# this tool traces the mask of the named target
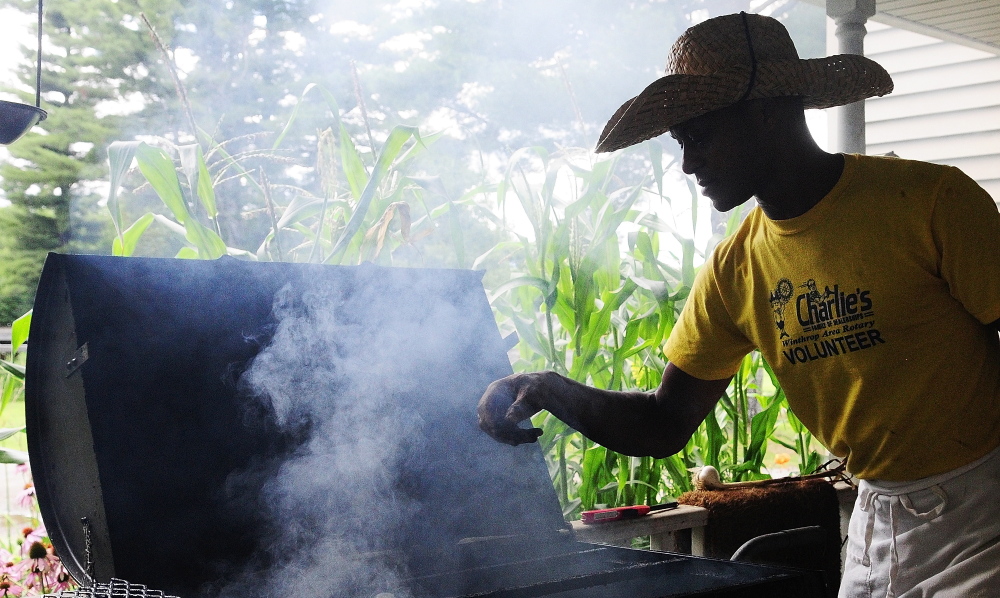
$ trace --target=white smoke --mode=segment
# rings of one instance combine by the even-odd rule
[[[415,331],[402,329],[374,331],[372,318],[351,319],[342,315],[343,292],[336,287],[315,285],[299,297],[287,286],[277,295],[274,313],[279,322],[270,345],[259,354],[244,377],[273,408],[280,426],[286,430],[308,428],[308,441],[294,453],[262,491],[271,519],[282,534],[272,545],[274,564],[267,581],[259,586],[269,598],[341,595],[348,588],[359,596],[390,592],[398,597],[408,595],[401,580],[408,575],[394,547],[400,523],[413,513],[413,503],[398,492],[400,459],[423,442],[420,417],[398,401],[414,392],[412,368],[418,367],[419,357],[411,353],[407,337]]]
[[[261,489],[260,500],[277,537],[268,539],[267,554],[255,560],[244,578],[221,591],[221,598],[256,596],[271,598],[393,595],[397,598],[409,596],[408,551],[438,544],[438,538],[412,522],[436,517],[437,505],[422,504],[429,494],[441,501],[438,489],[462,502],[467,494],[477,472],[488,465],[482,457],[453,445],[480,441],[494,453],[494,445],[475,428],[474,404],[486,383],[504,373],[481,365],[483,312],[496,331],[480,287],[469,293],[457,278],[442,274],[400,274],[401,270],[360,269],[357,278],[324,276],[285,286],[276,296],[272,312],[277,324],[269,344],[257,355],[241,381],[270,407],[282,432],[305,439]],[[441,547],[468,533],[464,523],[444,522]],[[437,475],[448,480],[442,485],[427,480]],[[463,458],[449,457],[449,451],[463,453]],[[427,464],[437,458],[448,465]],[[506,368],[502,350],[497,353]]]

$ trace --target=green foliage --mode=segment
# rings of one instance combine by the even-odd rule
[[[606,0],[582,4],[569,1],[498,0],[409,3],[300,0],[227,2],[192,0],[48,0],[46,5],[46,42],[43,105],[51,114],[38,130],[11,148],[18,160],[1,173],[8,198],[18,206],[5,222],[25,223],[24,230],[45,231],[45,247],[24,249],[19,228],[0,224],[0,322],[9,321],[28,306],[46,251],[104,252],[113,233],[122,245],[122,233],[98,225],[93,216],[99,196],[88,190],[106,175],[104,158],[109,140],[154,133],[165,138],[160,146],[186,166],[199,160],[181,148],[202,147],[208,166],[226,154],[254,176],[251,184],[229,164],[227,176],[212,178],[213,199],[200,195],[210,216],[200,219],[232,248],[254,252],[273,224],[257,180],[262,169],[268,172],[275,205],[288,205],[298,197],[294,187],[315,189],[323,175],[311,165],[325,161],[317,138],[329,126],[339,138],[341,116],[370,169],[378,146],[393,127],[417,125],[436,115],[457,125],[430,170],[448,183],[425,191],[435,210],[441,201],[453,206],[470,188],[488,186],[485,170],[473,167],[477,154],[508,153],[512,144],[588,145],[620,101],[655,78],[669,40],[687,26],[692,10],[712,15],[751,8],[747,0],[620,3]],[[806,44],[822,29],[822,10],[793,3],[775,16],[804,25],[791,32]],[[150,226],[136,252],[172,256],[189,243],[163,227]],[[461,266],[488,247],[488,234],[448,242]],[[306,80],[322,84],[330,102],[295,105],[296,117],[287,119],[292,101]],[[133,195],[121,219],[136,223],[161,202],[151,192]],[[471,210],[457,209],[446,216],[451,237],[478,222]],[[18,74],[23,87],[34,85],[34,48],[27,48]],[[32,14],[37,5],[33,0],[0,0],[0,4]],[[443,234],[423,244],[444,251]],[[293,176],[283,167],[293,163],[308,166]],[[181,181],[189,185],[194,173],[185,169]]]
[[[144,58],[144,52],[151,48],[143,33],[126,27],[128,10],[146,7],[158,21],[157,10],[169,11],[173,3],[156,1],[80,2],[73,0],[51,0],[46,3],[44,70],[42,81],[42,105],[50,116],[22,139],[8,149],[15,160],[0,165],[3,193],[13,205],[0,211],[0,322],[7,323],[30,306],[43,261],[48,251],[92,253],[107,244],[111,232],[94,217],[100,196],[83,183],[103,178],[102,149],[121,124],[116,116],[97,117],[96,110],[101,101],[118,99],[134,91],[164,95],[154,76],[137,78],[129,75]],[[17,94],[23,102],[34,103],[35,69],[35,47],[24,48],[25,59],[17,71],[22,87],[3,89]],[[39,4],[33,0],[3,0],[0,4],[33,13]]]
[[[364,154],[344,123],[337,117],[319,136],[316,153],[319,194],[297,187],[287,204],[275,202],[262,170],[256,176],[221,143],[158,147],[142,142],[116,142],[108,149],[111,180],[108,205],[117,235],[112,248],[115,255],[132,255],[154,222],[172,233],[183,243],[176,257],[209,259],[228,254],[250,259],[336,263],[405,263],[420,237],[446,229],[456,259],[462,263],[466,236],[452,218],[472,208],[490,209],[480,203],[483,197],[496,197],[493,220],[514,235],[483,252],[471,265],[493,269],[491,299],[502,326],[517,332],[521,341],[517,370],[553,369],[581,382],[615,390],[656,388],[666,364],[661,352],[693,283],[697,267],[721,236],[716,235],[703,248],[660,215],[678,208],[664,192],[669,165],[657,140],[646,143],[642,149],[595,161],[587,150],[569,148],[552,153],[541,147],[522,148],[512,155],[498,184],[476,187],[457,199],[450,199],[439,179],[407,173],[428,142],[412,127],[395,127],[375,151]],[[819,464],[808,434],[787,410],[784,395],[761,356],[747,355],[729,390],[681,452],[665,459],[627,457],[593,444],[546,413],[536,417],[544,433],[539,441],[550,462],[550,473],[567,516],[600,505],[651,504],[690,489],[690,469],[704,465],[715,465],[729,481],[768,478],[764,459],[781,420],[786,417],[797,437],[790,443],[805,468]],[[231,247],[220,233],[215,186],[229,171],[260,193],[271,224],[253,254]],[[162,208],[128,223],[120,190],[134,160],[145,186],[157,194]],[[300,98],[318,94],[336,116],[341,113],[327,90],[310,84]],[[278,151],[299,113],[297,108],[271,148]],[[506,226],[507,211],[520,211],[526,220],[524,226]],[[691,231],[698,228],[697,195],[690,193]],[[739,213],[730,217],[726,233],[740,223]],[[425,217],[412,219],[412,207],[424,207]],[[636,161],[646,164],[646,173],[636,176]],[[507,269],[510,275],[502,282],[496,271]],[[430,196],[440,201],[434,208],[424,201]]]
[[[461,263],[465,237],[460,227],[449,226],[446,220],[485,197],[496,197],[493,219],[503,227],[508,211],[524,213],[525,225],[506,227],[513,237],[480,254],[471,267],[509,268],[509,278],[491,286],[491,301],[503,327],[517,332],[521,341],[516,370],[553,369],[584,383],[615,390],[656,388],[666,364],[661,352],[693,283],[697,267],[721,236],[713,236],[703,248],[660,215],[678,207],[664,193],[667,165],[658,141],[643,144],[644,156],[635,150],[595,162],[587,150],[570,148],[551,153],[540,147],[523,148],[510,156],[504,176],[495,186],[475,187],[457,200],[448,200],[429,210],[424,196],[447,197],[438,179],[409,175],[406,170],[427,147],[416,128],[396,127],[375,152],[365,155],[340,120],[320,135],[317,165],[322,196],[298,188],[286,206],[273,202],[266,175],[257,180],[218,143],[204,152],[198,144],[164,149],[141,142],[117,142],[109,150],[111,185],[108,204],[117,234],[113,253],[130,256],[150,226],[157,222],[184,242],[176,257],[211,259],[228,253],[249,259],[338,263],[406,263],[406,249],[414,249],[419,231],[449,230],[452,250]],[[690,470],[713,464],[730,481],[768,478],[765,462],[769,444],[785,416],[795,432],[794,448],[804,468],[818,466],[819,456],[811,449],[811,439],[787,410],[785,397],[767,364],[757,353],[746,356],[729,390],[681,452],[666,459],[626,457],[594,444],[546,413],[535,417],[544,433],[539,442],[549,461],[552,479],[567,516],[600,505],[652,504],[690,489]],[[218,233],[212,185],[231,169],[261,193],[272,223],[253,255],[232,247]],[[147,186],[157,194],[166,213],[148,213],[126,226],[119,187],[134,159]],[[689,197],[692,232],[698,228],[697,194]],[[411,219],[411,203],[424,206],[425,217]],[[635,177],[635,159],[646,162],[646,176]],[[731,216],[725,234],[740,222],[739,213]]]
[[[661,352],[694,281],[696,263],[708,255],[719,237],[714,237],[702,249],[658,214],[671,212],[671,199],[665,196],[663,152],[655,140],[638,149],[594,162],[586,150],[564,150],[551,154],[538,147],[521,149],[512,156],[496,194],[499,208],[516,199],[531,228],[517,234],[517,242],[500,244],[476,261],[474,268],[504,260],[518,264],[510,279],[492,290],[492,303],[502,326],[516,331],[521,342],[516,371],[554,370],[580,382],[611,390],[654,389],[659,383],[666,363]],[[539,441],[547,457],[554,484],[567,517],[601,505],[652,504],[691,489],[690,469],[705,465],[715,465],[726,480],[737,481],[768,478],[764,456],[787,407],[783,393],[760,354],[747,355],[726,394],[680,453],[664,459],[621,456],[587,440],[548,413],[538,413],[533,423],[544,430]],[[639,156],[646,152],[647,176],[631,183],[622,162]],[[805,435],[797,445],[807,468],[818,460]],[[697,228],[697,194],[689,196],[693,230]],[[730,220],[727,234],[741,220],[736,213]],[[621,238],[620,229],[631,231]]]
[[[8,324],[21,313],[31,308],[35,288],[40,272],[40,267],[47,250],[24,251],[9,247],[4,241],[0,239],[0,301],[0,325]],[[8,217],[17,217],[17,210],[11,207],[0,209],[0,232],[4,229],[4,223]]]
[[[45,45],[42,99],[50,117],[10,149],[16,160],[3,165],[0,175],[6,197],[13,204],[0,223],[0,322],[9,322],[30,305],[44,256],[50,251],[85,253],[106,251],[114,234],[122,243],[122,233],[98,224],[93,215],[100,197],[90,183],[105,178],[104,155],[109,141],[134,131],[158,131],[176,145],[198,139],[188,114],[231,141],[228,151],[247,161],[258,148],[255,139],[246,136],[250,129],[259,134],[286,110],[281,103],[297,83],[309,58],[287,46],[278,32],[320,30],[310,19],[317,12],[311,2],[264,2],[210,3],[188,0],[52,0],[45,2]],[[261,230],[238,222],[248,194],[238,180],[214,181],[225,186],[214,232],[227,231],[234,247],[246,247],[236,232],[254,233]],[[166,58],[149,31],[153,28],[166,49],[194,50],[198,66],[185,80],[191,95],[176,86]],[[29,47],[18,73],[23,86],[34,86],[34,47]],[[148,239],[156,251],[177,250],[180,244],[159,230]],[[149,212],[151,197],[133,198],[130,222]],[[0,6],[10,6],[31,14],[38,8],[35,0],[0,0]],[[265,18],[270,35],[256,43],[250,37],[261,30],[259,18]],[[23,100],[34,102],[33,94],[17,91]],[[181,97],[194,98],[188,108],[182,106]],[[322,56],[316,43],[305,47],[318,50],[309,56]],[[126,120],[119,115],[123,110],[130,112]],[[187,227],[197,235],[194,224]]]
[[[0,415],[13,402],[23,400],[25,371],[24,361],[25,357],[24,352],[19,352],[27,339],[31,320],[31,312],[29,311],[14,321],[11,328],[12,347],[10,356],[0,355]],[[27,462],[29,456],[25,452],[5,447],[0,447],[0,463],[10,463],[19,464]],[[24,427],[0,429],[0,441],[5,440],[24,430]]]
[[[415,247],[413,242],[435,230],[434,218],[442,216],[442,210],[431,210],[425,201],[428,180],[411,179],[403,172],[437,136],[421,137],[416,128],[401,126],[394,128],[377,151],[367,156],[374,162],[369,166],[344,124],[337,117],[333,124],[340,131],[335,135],[332,127],[320,133],[317,168],[322,195],[316,195],[303,188],[293,188],[294,194],[286,206],[274,202],[271,183],[261,169],[259,183],[238,158],[228,154],[223,144],[212,142],[208,153],[198,144],[169,147],[170,151],[138,141],[116,142],[109,147],[110,184],[108,206],[117,235],[112,248],[114,255],[133,255],[144,234],[155,221],[182,239],[183,245],[175,257],[213,259],[226,254],[250,259],[328,263],[356,263],[361,260],[390,263],[394,249]],[[227,244],[219,229],[215,186],[231,171],[259,192],[272,223],[253,254]],[[120,188],[135,160],[144,181],[156,194],[169,214],[146,213],[127,226]],[[309,84],[301,97],[317,89],[336,115],[340,115],[334,100],[325,89]],[[297,108],[270,151],[277,151],[298,114]],[[426,216],[413,219],[407,198],[424,208]],[[449,211],[457,210],[450,201]],[[210,164],[208,158],[218,158]]]
[[[331,263],[380,263],[488,267],[487,282],[500,323],[520,336],[518,370],[554,369],[583,382],[616,389],[656,387],[665,364],[660,350],[688,293],[697,266],[716,239],[700,247],[656,214],[668,210],[663,149],[656,143],[594,163],[586,151],[557,147],[590,142],[617,104],[656,77],[666,43],[687,25],[690,11],[730,12],[748,8],[749,2],[624,3],[601,0],[586,12],[579,3],[521,0],[419,3],[272,1],[209,3],[192,0],[48,0],[45,104],[51,117],[11,149],[18,161],[2,165],[4,192],[13,206],[0,211],[0,323],[27,310],[45,252],[109,250],[115,255],[162,255],[206,259],[228,254],[246,259]],[[567,514],[598,504],[651,503],[689,488],[689,468],[714,464],[731,480],[761,477],[770,439],[796,452],[806,472],[819,461],[809,434],[785,407],[784,397],[760,356],[750,355],[726,396],[680,454],[660,460],[625,457],[593,445],[550,416],[539,416],[554,481]],[[91,217],[98,198],[83,183],[110,178],[110,227]],[[461,136],[419,135],[415,126],[434,112],[456,121]],[[130,116],[97,115],[97,104],[130,96],[142,100]],[[23,393],[16,356],[0,373],[7,402]],[[517,205],[527,214],[524,227],[511,225],[498,211]],[[33,84],[33,49],[19,72],[22,83]],[[0,0],[0,5],[35,11],[35,0]],[[191,57],[176,83],[171,75],[176,56]],[[500,181],[493,180],[487,163],[508,161]],[[331,30],[353,22],[361,32],[330,34]],[[161,52],[142,19],[148,18],[166,52]],[[137,133],[146,141],[107,143]],[[431,141],[450,151],[427,153]],[[510,155],[509,145],[533,144]],[[692,194],[692,224],[699,213]]]

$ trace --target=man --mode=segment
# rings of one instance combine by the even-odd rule
[[[742,14],[714,18],[689,29],[672,47],[666,75],[621,107],[605,128],[597,151],[615,150],[669,131],[683,148],[683,170],[695,178],[718,210],[726,211],[756,196],[758,204],[733,236],[721,243],[701,271],[664,351],[670,361],[655,392],[612,392],[589,388],[551,372],[510,376],[491,385],[479,404],[480,427],[497,439],[512,445],[534,441],[542,431],[517,425],[543,408],[600,444],[625,454],[663,457],[679,451],[723,394],[745,353],[759,349],[776,373],[797,416],[862,481],[852,521],[841,596],[1000,596],[1000,390],[1000,215],[989,195],[957,169],[892,158],[829,154],[817,147],[807,129],[802,109],[841,105],[890,92],[893,86],[886,71],[859,55],[800,60],[784,27],[771,18]]]

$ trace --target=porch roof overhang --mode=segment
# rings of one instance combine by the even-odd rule
[[[836,34],[839,53],[863,54],[864,22],[870,20],[1000,55],[1000,0],[804,0],[810,3],[824,8],[837,24]],[[866,153],[865,116],[864,101],[834,109],[830,129],[832,146],[836,151]]]
[[[1000,55],[1000,0],[876,0],[876,15],[871,19],[885,24],[991,52]]]
[[[871,20],[955,43],[961,44],[1000,55],[1000,0],[875,0],[876,13]],[[827,5],[827,0],[805,0],[812,4],[823,7]]]

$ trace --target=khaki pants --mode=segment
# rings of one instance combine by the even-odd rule
[[[876,480],[862,481],[850,523],[847,556],[839,598],[905,598],[932,597],[941,598],[1000,598],[1000,449],[996,449],[982,459],[953,471],[914,482],[883,482]]]

